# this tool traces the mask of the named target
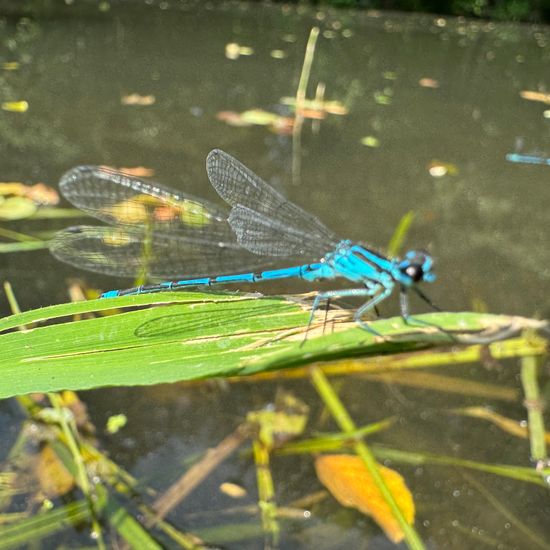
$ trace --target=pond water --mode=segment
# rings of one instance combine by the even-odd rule
[[[180,2],[148,2],[123,8],[68,8],[33,19],[14,17],[2,20],[1,62],[19,61],[20,69],[0,73],[1,101],[27,100],[27,113],[0,111],[2,181],[45,182],[54,186],[64,172],[77,164],[104,164],[120,167],[147,167],[161,183],[216,201],[205,174],[204,158],[215,146],[229,152],[342,235],[384,249],[403,215],[412,209],[416,215],[405,245],[429,250],[436,259],[437,281],[429,288],[432,299],[447,310],[480,310],[549,318],[550,250],[549,244],[550,166],[510,162],[507,153],[550,158],[550,29],[424,16],[235,4],[192,4]],[[103,445],[119,463],[160,490],[175,480],[185,460],[218,443],[253,409],[273,400],[275,385],[243,385],[231,387],[112,389],[84,393],[93,421],[102,427],[108,415],[124,411],[130,420],[121,437],[101,436]],[[550,519],[543,489],[503,479],[436,467],[400,467],[417,500],[417,527],[431,548],[534,548],[522,527],[545,539]],[[441,407],[480,404],[479,399],[365,383],[344,382],[341,392],[359,425],[398,414],[399,426],[377,440],[399,448],[529,465],[529,445],[478,422],[440,415]],[[11,282],[23,310],[66,301],[67,280],[76,277],[103,289],[126,287],[131,282],[92,274],[59,263],[44,250],[1,256],[0,278]],[[328,500],[315,520],[285,524],[282,548],[385,548],[389,546],[371,521]],[[311,27],[320,27],[307,95],[314,97],[318,83],[325,83],[324,99],[341,102],[348,114],[327,114],[323,120],[304,122],[299,144],[289,133],[262,125],[238,126],[227,124],[228,114],[260,109],[288,117],[292,113],[280,98],[295,96]],[[255,471],[250,459],[238,456],[229,461],[170,517],[180,528],[192,530],[221,523],[217,511],[229,506],[218,485],[232,479],[248,488],[247,504],[255,501]],[[278,503],[287,503],[318,487],[310,458],[284,458],[274,464]],[[517,386],[514,364],[488,372],[481,366],[468,367],[468,376]],[[14,231],[49,231],[73,224],[74,220],[2,223]],[[308,383],[284,384],[310,404],[319,403]],[[525,416],[519,400],[514,403],[488,403],[515,419]],[[254,290],[270,293],[307,290],[302,284],[279,284]],[[14,426],[11,438],[17,431],[17,414],[3,402],[0,417]],[[226,543],[226,548],[259,548],[259,538]],[[380,308],[383,315],[396,314],[398,305],[390,300]],[[0,297],[0,314],[10,313],[6,300]],[[320,405],[312,405],[312,420],[320,417]],[[71,545],[87,542],[74,534]]]

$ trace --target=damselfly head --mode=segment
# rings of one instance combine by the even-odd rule
[[[406,254],[404,259],[398,265],[399,270],[405,279],[405,283],[413,284],[421,281],[432,282],[436,279],[436,275],[432,272],[433,264],[433,259],[426,251],[409,251]]]

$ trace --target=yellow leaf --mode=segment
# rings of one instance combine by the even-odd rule
[[[0,209],[0,220],[18,220],[27,218],[36,212],[37,206],[30,200],[24,197],[10,197],[2,202]]]
[[[318,478],[337,500],[342,505],[356,508],[363,513],[372,517],[394,543],[399,542],[405,537],[401,528],[361,459],[353,455],[324,455],[318,457],[315,462],[315,466]],[[386,485],[392,493],[407,522],[412,525],[414,521],[415,508],[412,496],[401,475],[389,468],[379,465],[378,467]]]
[[[367,146],[367,147],[376,148],[380,146],[380,142],[379,139],[373,136],[366,136],[360,140],[360,143]]]
[[[1,105],[2,109],[7,111],[14,112],[18,112],[22,113],[27,111],[29,106],[27,101],[12,101],[10,102],[3,102]]]
[[[238,499],[239,498],[243,498],[247,495],[247,491],[241,486],[234,483],[228,482],[223,482],[219,487],[220,492],[232,498]]]
[[[6,196],[9,195],[14,195],[31,199],[34,203],[42,205],[55,205],[59,203],[59,195],[56,190],[42,183],[38,183],[33,185],[26,185],[20,182],[0,182],[0,195]]]
[[[118,414],[109,417],[107,423],[106,428],[108,433],[113,434],[117,433],[118,431],[126,425],[127,421],[127,417],[123,414]]]
[[[61,496],[65,494],[73,488],[75,482],[73,477],[68,471],[51,447],[47,446],[42,449],[39,457],[36,472],[42,492],[48,497],[52,498]]]
[[[121,105],[131,105],[146,106],[153,105],[156,101],[155,95],[141,95],[137,93],[126,95],[121,97]]]

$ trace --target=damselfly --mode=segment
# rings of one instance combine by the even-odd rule
[[[316,218],[291,202],[232,156],[217,149],[210,152],[206,161],[208,177],[215,190],[231,208],[227,209],[189,195],[103,167],[85,166],[76,167],[61,177],[60,188],[64,196],[78,208],[109,225],[71,227],[55,235],[50,250],[60,260],[84,269],[112,275],[134,277],[142,272],[155,279],[171,279],[167,282],[142,285],[131,289],[110,291],[103,294],[104,298],[182,289],[191,287],[249,283],[279,279],[299,278],[311,282],[341,277],[353,283],[353,288],[319,292],[314,300],[310,320],[322,301],[349,296],[369,298],[355,313],[355,320],[367,329],[363,316],[391,294],[396,285],[400,288],[400,303],[403,316],[408,317],[407,290],[413,290],[426,301],[430,303],[417,284],[436,280],[431,256],[424,251],[408,251],[403,259],[389,258],[362,244],[340,239]],[[265,270],[266,265],[285,258],[291,267]]]
[[[534,155],[526,155],[515,153],[510,153],[506,155],[506,160],[516,163],[535,164],[550,165],[550,158],[543,157]]]

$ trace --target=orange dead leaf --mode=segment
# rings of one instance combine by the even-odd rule
[[[363,513],[372,517],[394,543],[399,542],[405,537],[401,528],[361,459],[353,455],[324,455],[318,457],[315,462],[315,466],[318,478],[337,500],[342,505],[356,508]],[[408,524],[414,523],[415,508],[412,496],[401,475],[389,468],[379,465],[379,470],[386,484],[392,493]]]
[[[25,195],[32,200],[37,204],[44,205],[57,205],[60,200],[59,195],[56,190],[50,187],[43,183],[37,183],[29,187]]]
[[[73,488],[75,481],[72,475],[68,471],[57,455],[49,445],[42,449],[38,458],[36,472],[42,492],[49,498],[59,497],[65,494]]]

